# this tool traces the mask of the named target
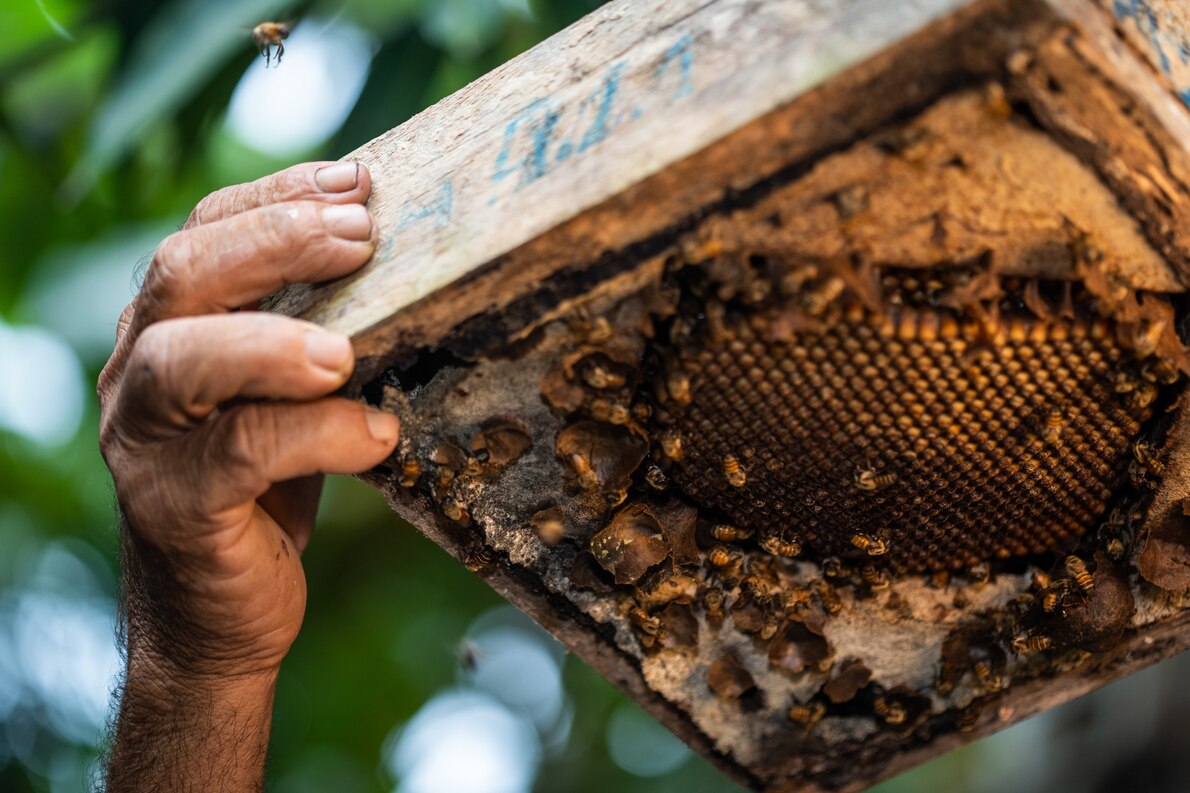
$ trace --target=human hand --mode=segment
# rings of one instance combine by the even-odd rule
[[[355,271],[372,256],[377,232],[363,204],[372,188],[367,169],[352,163],[310,163],[246,184],[220,190],[200,202],[183,228],[159,245],[140,292],[119,319],[115,351],[97,382],[101,409],[100,442],[125,519],[123,567],[130,685],[140,667],[188,685],[204,680],[271,679],[299,631],[307,596],[300,557],[312,533],[322,473],[356,473],[376,465],[393,451],[399,430],[396,418],[346,399],[325,396],[347,381],[355,359],[348,339],[295,319],[254,311],[258,300],[289,283],[326,281]]]

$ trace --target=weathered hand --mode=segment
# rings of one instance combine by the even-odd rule
[[[356,271],[372,254],[377,232],[363,205],[372,187],[366,169],[353,163],[312,163],[294,167],[258,181],[217,191],[199,204],[182,230],[168,237],[157,250],[141,290],[120,318],[116,348],[97,384],[101,408],[100,442],[125,517],[124,558],[130,686],[140,665],[185,682],[271,677],[299,631],[307,595],[299,556],[310,538],[323,473],[356,473],[381,462],[393,449],[398,435],[397,419],[349,400],[325,396],[347,381],[355,359],[348,339],[302,321],[253,311],[260,298],[291,282],[321,282]]]

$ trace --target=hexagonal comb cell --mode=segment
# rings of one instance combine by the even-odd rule
[[[675,484],[700,506],[717,510],[764,541],[800,544],[814,555],[870,560],[899,573],[961,568],[989,560],[1067,549],[1106,513],[1113,495],[1126,480],[1134,440],[1150,413],[1159,388],[1138,371],[1132,352],[1120,343],[1112,323],[1093,314],[1090,294],[1067,283],[1047,284],[1057,307],[1046,320],[1025,308],[1024,285],[1011,278],[983,320],[955,306],[954,273],[889,270],[877,276],[883,309],[875,311],[829,286],[831,276],[808,280],[776,303],[738,312],[719,307],[675,322],[687,335],[668,356],[666,383],[682,382],[680,399],[664,391],[660,433],[680,438],[682,453],[668,472]],[[839,295],[834,304],[816,304],[824,286]],[[1036,282],[1028,285],[1030,302],[1044,299]]]

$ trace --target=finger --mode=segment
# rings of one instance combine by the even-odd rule
[[[354,162],[312,162],[297,165],[249,183],[226,187],[208,195],[196,206],[183,228],[187,229],[221,220],[249,210],[271,204],[299,200],[314,200],[332,204],[361,203],[367,199],[372,187],[370,175],[366,167]]]
[[[399,422],[395,416],[343,398],[328,398],[306,403],[256,403],[237,406],[180,440],[187,444],[199,444],[202,448],[186,454],[203,458],[205,481],[199,488],[205,502],[200,509],[211,515],[259,498],[278,482],[319,474],[356,474],[374,467],[393,453],[399,434]]]
[[[317,509],[324,481],[322,474],[285,481],[275,484],[257,500],[258,505],[289,535],[299,554],[303,553],[314,530]]]
[[[320,282],[355,271],[371,256],[375,242],[375,224],[362,205],[326,206],[310,200],[260,207],[214,223],[171,235],[157,249],[138,300],[130,329],[123,338],[130,341],[149,324],[169,318],[224,312],[248,304],[295,282]]]
[[[124,364],[131,348],[125,341],[135,311],[136,299],[134,298],[123,310],[117,321],[116,342],[112,354],[100,373],[96,388],[100,403],[101,409],[105,409],[118,384],[118,379],[124,368]]]
[[[345,383],[354,366],[354,355],[349,338],[303,321],[278,315],[252,312],[166,320],[146,328],[134,346],[125,373],[119,385],[115,415],[132,441],[149,442],[170,438],[198,424],[224,403],[235,398],[307,400],[325,395]]]

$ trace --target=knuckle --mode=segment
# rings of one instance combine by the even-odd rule
[[[273,412],[257,405],[242,405],[228,414],[227,428],[220,451],[226,465],[234,470],[261,472],[277,444],[278,429]]]
[[[147,327],[138,338],[133,348],[129,370],[134,373],[141,386],[156,390],[170,379],[170,370],[172,334],[165,326],[158,324]]]
[[[223,188],[207,195],[199,201],[188,218],[186,225],[190,226],[201,225],[217,219],[222,216],[226,200],[227,188]]]
[[[268,206],[264,219],[274,245],[283,248],[291,248],[303,246],[316,234],[320,233],[321,225],[312,202],[300,201],[292,201]]]
[[[172,302],[187,290],[190,279],[190,272],[194,251],[191,236],[185,231],[172,234],[164,239],[155,252],[144,287],[150,300],[160,305]]]

